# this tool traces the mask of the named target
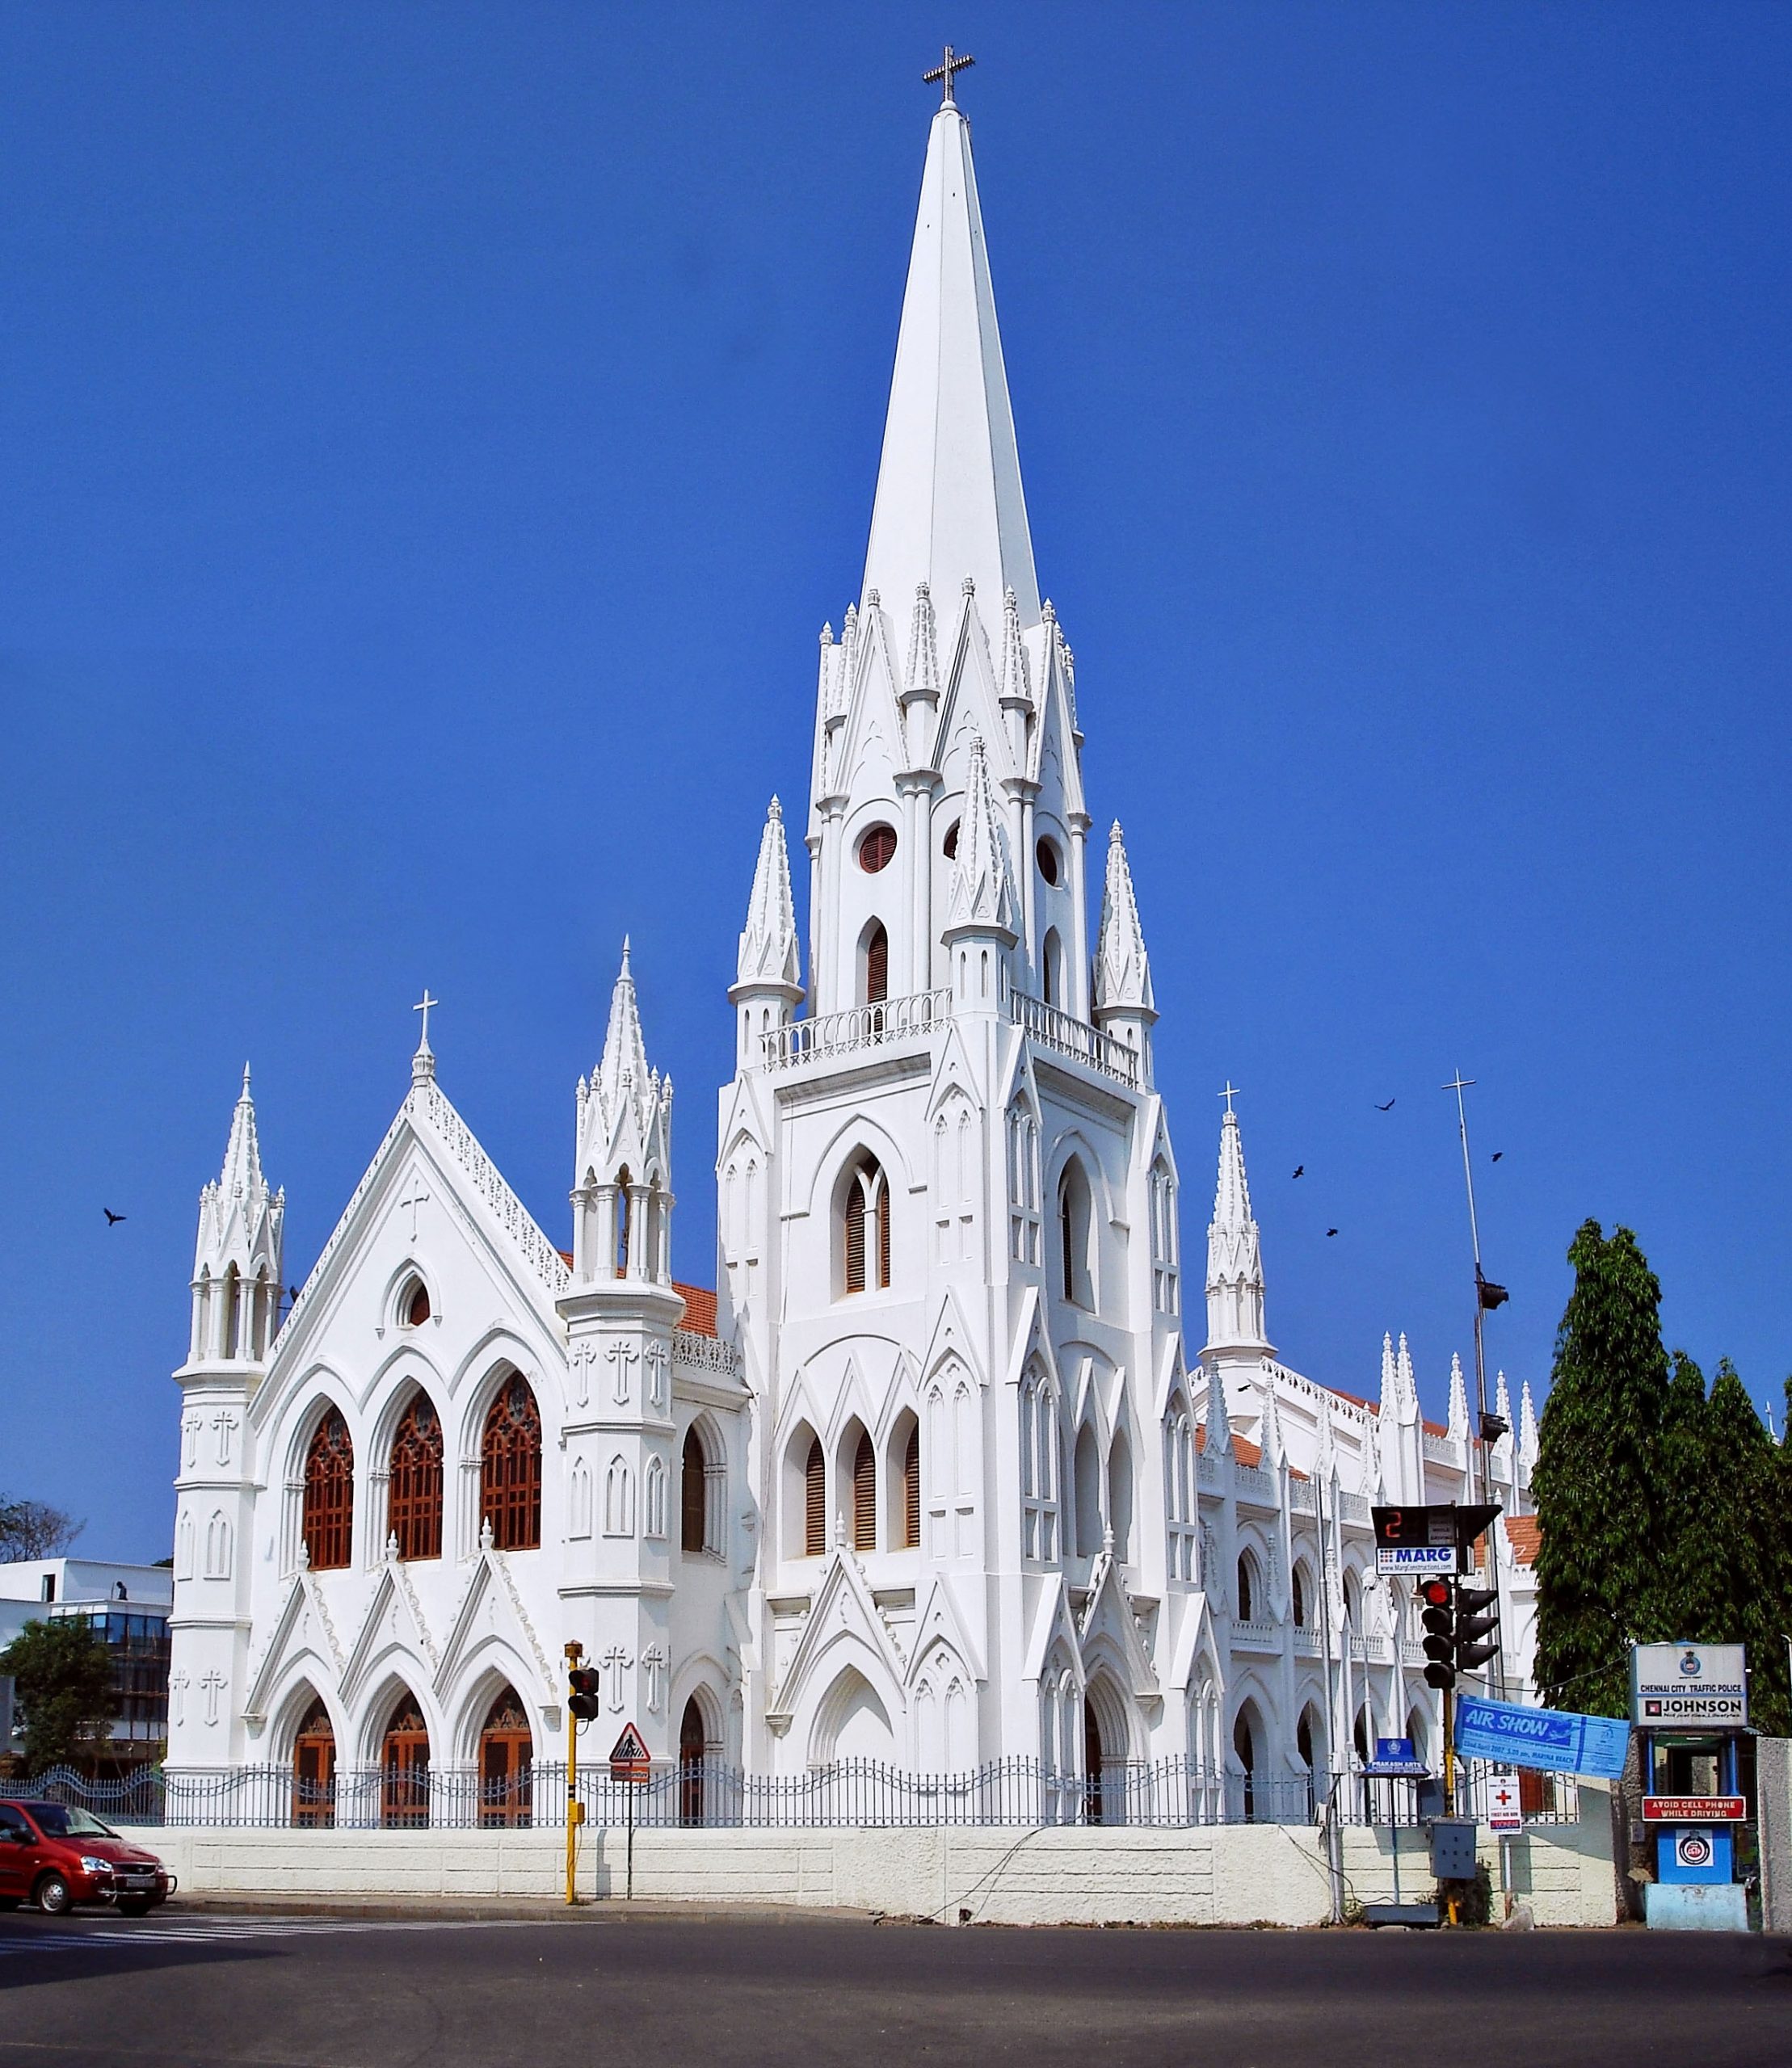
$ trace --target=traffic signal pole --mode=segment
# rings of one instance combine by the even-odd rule
[[[580,1805],[577,1796],[577,1737],[578,1720],[569,1700],[567,1712],[568,1740],[566,1764],[567,1799],[566,1826],[566,1902],[568,1906],[576,1906],[576,1853]],[[577,1669],[583,1655],[583,1646],[575,1641],[567,1642],[563,1649],[570,1674]]]

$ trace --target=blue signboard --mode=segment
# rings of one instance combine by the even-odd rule
[[[1630,1730],[1628,1723],[1610,1718],[1495,1702],[1465,1695],[1458,1699],[1453,1740],[1458,1755],[1512,1765],[1609,1779],[1622,1775]]]

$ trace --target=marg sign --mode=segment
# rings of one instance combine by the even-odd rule
[[[1632,1715],[1637,1724],[1657,1730],[1688,1725],[1741,1728],[1748,1721],[1745,1647],[1741,1645],[1641,1644],[1632,1647]]]
[[[1630,1725],[1611,1718],[1492,1701],[1464,1694],[1455,1704],[1454,1744],[1458,1755],[1487,1759],[1500,1764],[1609,1779],[1622,1776],[1628,1749]]]

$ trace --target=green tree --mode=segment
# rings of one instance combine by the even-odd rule
[[[1663,1637],[1692,1638],[1705,1634],[1713,1603],[1721,1599],[1725,1583],[1719,1541],[1710,1523],[1714,1465],[1706,1385],[1701,1369],[1685,1351],[1676,1351],[1664,1407],[1659,1445],[1659,1476],[1662,1493],[1660,1585],[1656,1604]]]
[[[57,1763],[77,1761],[103,1745],[117,1709],[110,1655],[103,1639],[83,1617],[62,1617],[49,1621],[30,1621],[0,1657],[0,1671],[13,1677],[28,1771],[37,1772]]]
[[[1618,1226],[1608,1241],[1596,1221],[1580,1228],[1567,1254],[1576,1277],[1558,1335],[1551,1385],[1540,1425],[1538,1458],[1533,1480],[1541,1537],[1538,1563],[1538,1682],[1550,1704],[1613,1715],[1628,1713],[1630,1642],[1656,1635],[1661,1585],[1659,1442],[1668,1394],[1668,1366],[1659,1331],[1659,1287],[1630,1230]]]
[[[1751,1722],[1769,1734],[1785,1735],[1789,1722],[1786,1632],[1789,1605],[1782,1542],[1779,1458],[1752,1399],[1727,1358],[1718,1364],[1706,1411],[1704,1473],[1698,1505],[1702,1512],[1689,1519],[1689,1527],[1708,1538],[1710,1547],[1702,1564],[1712,1581],[1703,1596],[1686,1606],[1700,1620],[1672,1633],[1707,1642],[1739,1642],[1747,1645],[1751,1688]]]

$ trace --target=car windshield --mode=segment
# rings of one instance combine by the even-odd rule
[[[86,1836],[117,1837],[117,1832],[84,1809],[46,1802],[31,1802],[25,1805],[45,1835],[59,1838]]]

